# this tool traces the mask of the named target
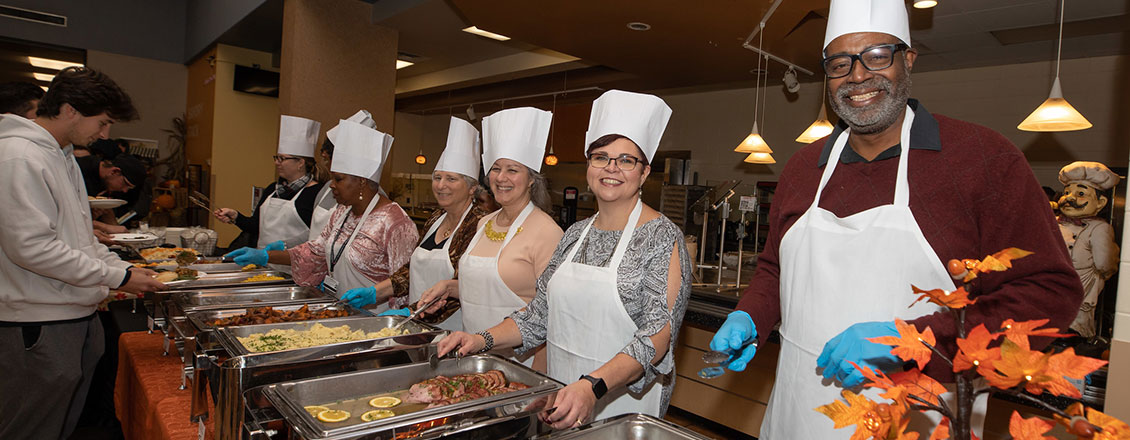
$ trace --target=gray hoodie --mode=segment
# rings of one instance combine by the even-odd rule
[[[0,252],[0,321],[23,322],[66,320],[90,315],[107,295],[109,288],[121,285],[130,264],[122,261],[94,238],[87,194],[70,144],[62,149],[49,132],[32,121],[18,116],[0,114]]]

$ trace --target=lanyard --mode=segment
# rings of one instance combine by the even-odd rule
[[[330,261],[329,268],[332,275],[334,268],[348,246],[348,242],[344,243],[339,250],[335,253],[334,249],[334,245],[339,238],[344,228],[344,226],[349,217],[349,213],[347,211],[344,216],[341,225],[337,228],[337,232],[330,244]],[[360,218],[356,227],[361,228]]]

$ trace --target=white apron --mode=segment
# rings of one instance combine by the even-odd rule
[[[336,207],[336,200],[333,198],[331,186],[327,183],[323,185],[315,199],[307,241],[314,241],[323,231],[331,216],[333,211]]]
[[[895,318],[911,319],[936,312],[940,307],[924,301],[908,309],[914,298],[910,290],[911,283],[923,289],[955,289],[954,282],[921,231],[910,210],[907,171],[913,111],[907,106],[901,133],[901,149],[893,204],[872,208],[841,219],[818,205],[822,192],[834,171],[849,135],[847,129],[836,139],[811,206],[783,236],[780,246],[781,345],[776,380],[759,438],[774,440],[797,439],[849,439],[855,428],[833,429],[833,421],[813,409],[842,398],[840,385],[818,375],[816,361],[825,343],[853,324],[872,321],[891,321]],[[988,394],[982,394],[975,405],[973,425],[979,433]],[[927,438],[931,422],[917,415],[912,418],[911,428],[925,426]],[[883,401],[877,389],[867,389],[862,393],[876,401]]]
[[[444,245],[438,249],[426,250],[418,246],[411,255],[409,270],[409,303],[416,303],[421,297],[423,292],[441,281],[453,279],[455,272],[450,260],[449,250],[452,239],[450,235]],[[437,324],[440,328],[453,331],[462,331],[462,309],[458,309],[444,322]],[[446,217],[447,213],[444,213],[432,226],[424,236],[424,240],[435,233]],[[460,227],[474,205],[470,204],[467,208],[452,231],[452,236]]]
[[[533,210],[534,206],[531,201],[521,212],[509,228],[508,233],[494,258],[470,255],[479,240],[484,237],[485,227],[479,229],[460,260],[458,284],[464,332],[477,333],[500,323],[513,312],[527,305],[525,301],[511,290],[500,277],[498,270],[498,260],[502,251],[517,233],[518,229]],[[517,357],[511,349],[498,352],[530,367],[533,363],[533,352]],[[500,209],[491,218],[496,218]]]
[[[550,280],[546,292],[549,308],[547,335],[548,371],[550,377],[567,384],[577,381],[582,375],[591,373],[609,361],[631,341],[638,329],[621,301],[617,285],[617,270],[625,254],[642,210],[642,202],[637,201],[607,267],[591,266],[573,262],[595,220],[588,224]],[[627,413],[640,413],[660,417],[663,389],[659,381],[653,381],[640,393],[629,393],[626,387],[611,391],[595,404],[592,420],[599,420]]]
[[[295,202],[306,188],[304,187],[289,200],[282,199],[275,197],[273,192],[259,208],[259,235],[257,247],[261,249],[270,243],[280,240],[284,241],[287,249],[298,245],[306,241],[309,234],[309,227],[301,218],[296,209]]]
[[[376,284],[355,268],[352,261],[348,256],[350,246],[364,224],[367,217],[378,203],[380,196],[376,194],[366,208],[355,229],[340,249],[332,245],[336,239],[327,240],[325,245],[327,265],[329,271],[325,283],[336,290],[334,296],[339,298],[349,290],[355,288],[372,286]],[[374,313],[379,313],[389,310],[387,302],[377,303],[375,308],[370,310]],[[342,224],[335,227],[331,236],[336,236],[344,223],[344,219]],[[337,262],[333,261],[336,253],[340,253]],[[343,215],[348,216],[348,211]]]

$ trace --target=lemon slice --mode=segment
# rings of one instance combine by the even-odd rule
[[[400,404],[401,400],[395,397],[391,396],[382,396],[380,397],[375,397],[369,401],[369,405],[375,408],[389,408],[394,407]]]
[[[330,409],[324,406],[314,405],[309,406],[305,406],[304,409],[313,416],[317,416],[320,413]]]
[[[339,422],[347,420],[350,416],[350,412],[339,410],[326,410],[318,413],[316,417],[320,420],[324,422]]]
[[[379,410],[374,410],[366,412],[361,416],[362,420],[367,422],[386,418],[391,417],[396,415],[393,411],[385,409],[381,409]]]

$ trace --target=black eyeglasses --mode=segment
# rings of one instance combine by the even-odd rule
[[[589,157],[590,166],[597,168],[605,168],[614,159],[619,169],[626,171],[632,171],[641,160],[641,159],[627,154],[623,154],[613,159],[605,154],[594,154]]]
[[[289,156],[273,155],[273,160],[276,162],[283,162],[287,160],[301,160],[301,158],[299,157]]]
[[[851,73],[855,61],[858,60],[868,71],[878,71],[890,67],[893,63],[894,54],[899,51],[909,49],[908,45],[901,43],[893,43],[871,47],[858,54],[853,55],[841,54],[824,58],[823,65],[827,78],[832,79],[843,77]]]

